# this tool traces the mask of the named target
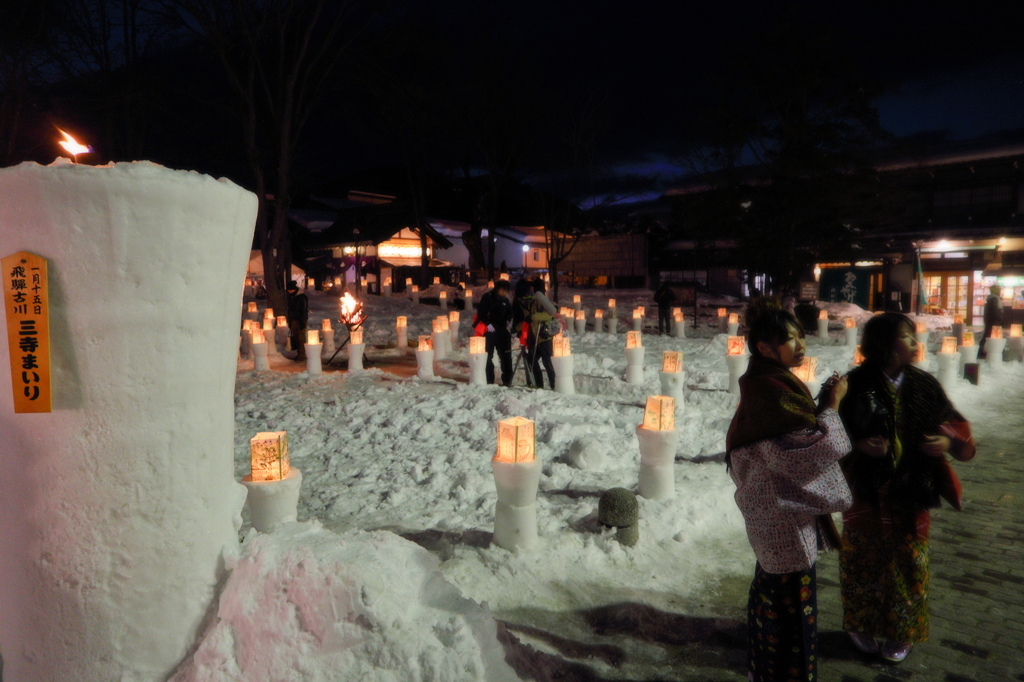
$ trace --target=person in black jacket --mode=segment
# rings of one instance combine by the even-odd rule
[[[299,292],[297,284],[294,280],[289,280],[286,288],[288,299],[288,305],[287,318],[289,325],[292,347],[297,351],[296,362],[306,362],[306,357],[304,346],[309,311],[307,295],[303,292]]]
[[[512,306],[510,300],[510,286],[508,280],[499,280],[493,289],[483,295],[478,306],[477,320],[487,326],[485,334],[487,359],[485,372],[487,384],[495,384],[495,369],[492,355],[497,351],[500,364],[502,385],[507,387],[511,385],[512,379],[511,334],[509,327],[512,316]]]
[[[670,287],[668,282],[663,282],[656,291],[654,295],[654,299],[658,307],[659,323],[658,321],[659,334],[670,334],[672,330],[671,319],[671,309],[675,301],[675,295]]]
[[[989,290],[990,292],[985,302],[983,314],[984,329],[982,338],[979,344],[979,349],[978,358],[985,358],[985,340],[991,337],[993,328],[997,326],[1001,327],[1003,323],[1003,305],[1000,296],[1001,289],[999,285],[992,285]]]

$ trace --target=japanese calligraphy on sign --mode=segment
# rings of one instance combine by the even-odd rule
[[[15,413],[38,413],[51,411],[51,390],[48,286],[46,259],[27,252],[21,252],[3,258],[0,262],[2,270]]]

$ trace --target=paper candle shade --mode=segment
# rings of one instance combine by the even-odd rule
[[[493,281],[489,281],[487,284],[487,287],[489,290],[494,288],[494,286],[495,286]]]
[[[676,313],[675,312],[674,317],[675,322],[679,323],[679,324],[683,323],[684,318],[682,313]]]
[[[580,295],[574,295],[573,300],[574,304],[576,303],[580,303],[581,301]]]
[[[927,350],[925,344],[917,344],[917,350],[915,360],[916,363],[923,363],[926,359],[926,352]]]
[[[636,308],[633,312],[633,319],[642,319],[643,315],[643,312],[641,308]]]
[[[322,331],[327,332],[333,331],[331,324],[331,319],[323,319],[322,322]]]
[[[515,417],[498,421],[498,440],[495,461],[512,463],[535,461],[535,442],[534,421],[520,417]]]
[[[962,346],[975,346],[974,334],[972,331],[963,332]],[[954,350],[955,353],[955,347]]]
[[[396,327],[403,328],[407,327],[407,316],[398,316],[396,320]]]
[[[433,284],[438,285],[440,284],[440,278],[438,277],[434,277],[433,280]]]
[[[627,332],[626,348],[637,348],[642,347],[642,343],[641,332],[631,330]]]
[[[486,352],[486,338],[482,336],[476,337],[470,337],[469,350],[469,354],[481,354]]]
[[[956,352],[957,342],[956,337],[947,336],[943,337],[940,352],[944,354],[952,354]],[[973,344],[973,338],[972,340],[972,346]]]
[[[570,339],[559,334],[553,338],[553,357],[564,357],[571,354],[570,347]]]
[[[673,306],[672,311],[673,316],[681,316],[682,314],[682,308],[680,307],[674,307]]]
[[[457,311],[450,311],[448,317],[450,323],[459,322],[460,317],[460,313]]]
[[[272,318],[266,318],[263,320],[263,324],[262,328],[265,332],[268,331],[272,332],[274,328],[272,323],[274,322]]]
[[[440,331],[444,332],[448,332],[449,330],[448,317],[442,316],[437,319],[440,325]]]
[[[274,481],[281,480],[287,476],[290,470],[287,435],[285,431],[259,432],[250,440],[251,458],[251,480],[256,481]]]
[[[1002,328],[998,326],[993,326],[991,333],[991,338],[995,339],[999,339],[1003,338]]]
[[[855,318],[851,317],[844,318],[844,327],[848,329],[856,327],[856,322]]]
[[[575,311],[575,319],[580,320],[586,319],[585,318],[585,311],[581,310],[577,310],[579,311]]]
[[[793,368],[793,373],[802,381],[806,383],[814,380],[817,372],[817,357],[809,357],[805,356],[802,361],[800,366]]]
[[[363,344],[363,330],[358,329],[350,332],[350,343],[353,345]]]
[[[275,319],[274,312],[272,308],[267,308],[266,310],[265,308],[264,318],[272,321]]]
[[[265,338],[262,329],[257,328],[252,330],[252,343],[254,344],[265,343]]]
[[[729,336],[727,339],[727,355],[743,355],[745,348],[745,341],[743,336]]]
[[[663,351],[663,362],[662,371],[668,373],[677,373],[683,370],[683,352],[679,351]]]
[[[435,318],[432,322],[432,328],[434,333],[439,333],[443,331],[441,324],[441,320],[439,318]]]
[[[406,278],[405,281],[405,286],[407,287],[411,287],[412,285],[412,279],[410,278]]]
[[[737,313],[730,313],[728,318],[728,322],[731,324],[738,324],[739,321]]]
[[[287,327],[288,325],[287,318],[284,316],[278,316],[276,319],[277,326],[282,327]]]
[[[392,285],[392,278],[387,276],[384,280],[384,286],[389,287]]]
[[[668,431],[674,429],[675,408],[675,399],[668,396],[651,396],[647,399],[644,416],[643,428],[651,430],[664,431]]]
[[[609,299],[608,304],[608,309],[612,309],[616,307],[616,303],[615,299]]]
[[[360,283],[362,288],[366,288],[367,284],[367,279],[364,277],[360,279]]]
[[[856,365],[861,365],[864,361],[864,357],[861,350],[861,346],[857,345],[855,350],[853,363]]]
[[[320,344],[319,334],[319,330],[307,330],[307,344]]]
[[[418,350],[422,351],[427,350],[433,350],[432,340],[429,335],[422,335],[418,337]]]
[[[249,301],[247,310],[251,313],[257,312],[257,304],[254,302],[250,302]]]
[[[1009,334],[1010,338],[1018,338],[1022,337],[1022,324],[1011,324]]]
[[[599,309],[595,310],[595,319],[603,319],[603,311]]]
[[[923,333],[927,331],[926,324],[922,322],[915,322],[915,333]]]
[[[957,314],[955,315],[954,316],[954,324],[963,324],[964,322],[964,316],[961,314]]]

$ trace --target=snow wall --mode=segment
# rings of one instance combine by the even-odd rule
[[[0,257],[26,250],[48,259],[53,404],[51,413],[14,414],[8,344],[0,352],[0,645],[4,681],[41,680],[164,679],[188,653],[224,573],[225,558],[238,552],[237,532],[245,491],[233,478],[233,396],[242,291],[257,211],[257,197],[227,181],[141,162],[91,167],[58,162],[46,167],[31,163],[0,170]]]

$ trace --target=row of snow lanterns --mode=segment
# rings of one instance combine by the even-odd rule
[[[535,422],[523,417],[513,417],[497,422],[497,448],[491,464],[497,493],[495,511],[493,541],[499,546],[510,551],[535,548],[538,541],[536,500],[541,469],[539,460],[536,455]],[[641,460],[637,489],[640,495],[649,499],[662,500],[674,497],[674,464],[678,435],[675,425],[676,402],[672,396],[649,396],[645,406],[643,423],[636,427]]]

